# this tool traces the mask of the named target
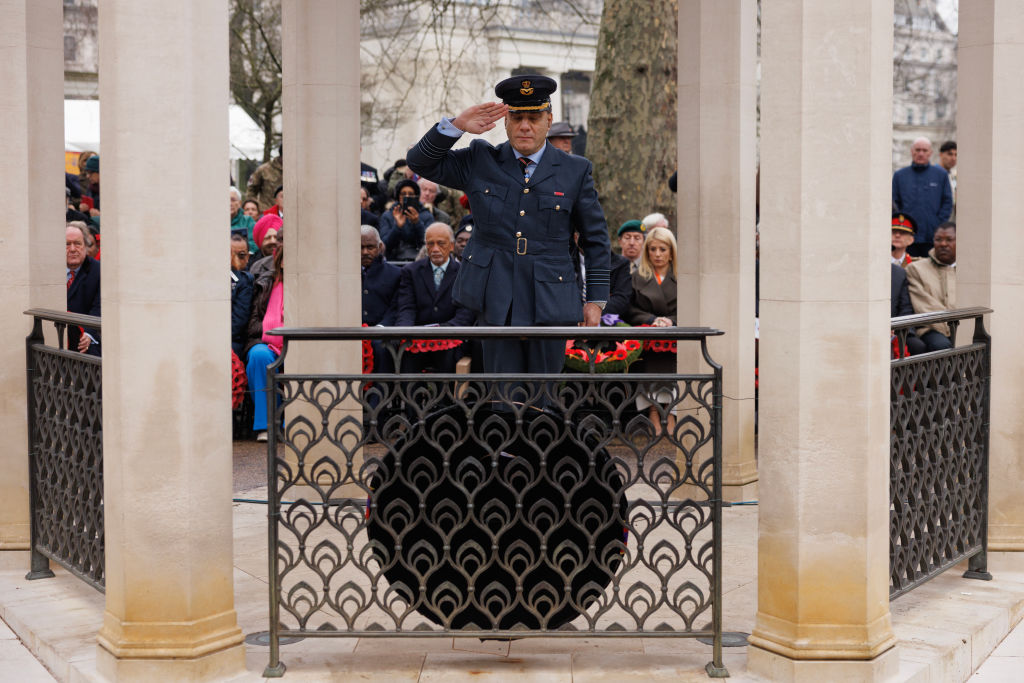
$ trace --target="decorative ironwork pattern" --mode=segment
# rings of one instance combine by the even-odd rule
[[[45,345],[42,338],[41,319],[36,317],[33,335],[28,338],[29,441],[31,486],[32,570],[28,578],[44,578],[52,575],[48,568],[47,559],[54,561],[99,590],[103,590],[104,578],[103,469],[102,446],[101,363],[99,358]]]
[[[543,636],[711,636],[714,640],[712,671],[721,676],[721,543],[720,456],[721,369],[707,355],[703,332],[690,336],[701,344],[710,372],[690,375],[567,374],[557,375],[272,375],[269,384],[276,396],[269,443],[271,582],[271,674],[283,671],[274,642],[284,636],[450,636],[457,634],[493,638]],[[402,331],[336,331],[344,338],[401,336]],[[432,337],[481,335],[486,328],[443,328]],[[660,398],[657,425],[636,404]],[[667,338],[663,328],[646,335]],[[580,332],[560,330],[564,340]]]
[[[979,312],[959,312],[959,319],[976,316],[974,343],[947,351],[928,353],[893,361],[891,371],[890,556],[890,598],[903,594],[966,558],[971,558],[970,578],[991,578],[985,570],[987,512],[990,346]],[[900,323],[900,336],[914,324]]]

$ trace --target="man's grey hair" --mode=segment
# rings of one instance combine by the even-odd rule
[[[647,230],[649,230],[655,227],[669,227],[667,219],[662,213],[652,213],[643,218],[641,222]]]
[[[378,230],[372,226],[368,225],[361,225],[360,231],[362,236],[370,235],[377,241],[378,245],[383,244],[379,234]]]
[[[242,196],[238,188],[234,186],[230,186],[230,194],[235,198],[241,202]]]
[[[90,247],[93,242],[95,241],[92,232],[84,221],[71,221],[66,223],[66,227],[75,228],[79,230],[83,237],[86,247]]]
[[[931,140],[924,136],[916,138],[912,142],[912,147],[920,142],[926,143],[930,149],[932,146]]]
[[[443,227],[447,229],[447,234],[450,242],[454,245],[455,239],[454,232],[449,224],[440,221],[431,224],[427,227],[425,231],[437,227]]]

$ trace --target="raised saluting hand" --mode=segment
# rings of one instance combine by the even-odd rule
[[[462,131],[474,134],[479,134],[493,129],[496,122],[504,117],[507,113],[508,105],[498,102],[491,102],[472,106],[464,111],[451,122]]]

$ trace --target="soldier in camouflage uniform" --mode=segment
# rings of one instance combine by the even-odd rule
[[[248,181],[246,199],[255,199],[259,204],[260,213],[264,212],[275,204],[274,194],[277,188],[283,185],[283,173],[282,150],[279,148],[279,155],[271,160],[259,166],[250,177]]]

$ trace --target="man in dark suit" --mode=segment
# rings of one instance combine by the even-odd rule
[[[364,224],[361,228],[361,246],[360,250],[362,303],[362,323],[369,326],[394,326],[397,315],[398,291],[402,269],[384,260],[383,243],[376,228]],[[373,373],[393,373],[394,365],[392,357],[380,340],[371,341],[374,358]]]
[[[460,263],[450,256],[455,242],[451,227],[445,223],[435,222],[425,231],[427,258],[412,262],[402,269],[398,293],[398,313],[396,323],[398,327],[421,326],[468,326],[474,323],[475,316],[473,312],[457,304],[452,297],[453,285],[460,270]],[[449,351],[406,353],[403,361],[402,372],[417,372],[430,366],[441,372],[453,372],[457,355]]]
[[[907,277],[903,268],[891,263],[891,317],[913,315],[914,311],[911,303]],[[910,355],[923,353],[928,350],[921,339],[915,334],[914,330],[909,330],[907,335],[906,342],[907,349]]]
[[[68,312],[97,316],[101,316],[100,283],[100,263],[86,254],[85,238],[82,230],[75,226],[67,226],[66,231],[66,256],[67,308]],[[100,334],[98,329],[69,326],[68,333],[68,348],[96,356],[100,356]]]
[[[446,119],[427,132],[407,156],[409,167],[425,178],[467,192],[474,217],[474,235],[463,253],[462,266],[454,291],[454,301],[479,314],[484,325],[599,325],[602,307],[608,301],[610,248],[605,220],[592,179],[592,165],[583,157],[568,155],[545,142],[552,121],[550,96],[557,86],[551,78],[522,75],[501,81],[494,90],[501,101],[472,106],[454,119]],[[487,341],[482,345],[486,372],[515,373],[531,372],[558,373],[564,362],[564,342],[512,339]],[[476,139],[467,148],[451,149],[463,132],[478,134],[491,130],[503,116],[509,141],[496,146]],[[583,303],[569,248],[573,232],[579,233],[579,246],[585,258],[587,302]]]
[[[361,246],[360,250],[362,293],[362,323],[371,326],[394,326],[397,314],[397,296],[402,269],[384,260],[382,250],[383,244],[377,230],[364,224],[361,228]]]

